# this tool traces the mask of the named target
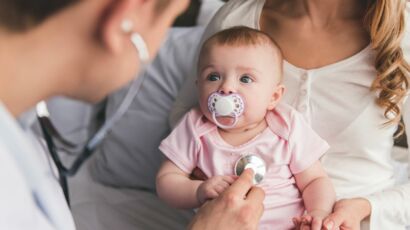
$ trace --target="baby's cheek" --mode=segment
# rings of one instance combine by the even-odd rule
[[[247,123],[248,124],[258,122],[265,118],[266,113],[266,109],[264,110],[258,109],[260,110],[249,108],[251,109],[244,109],[246,110],[244,114],[243,115],[243,122]]]
[[[212,116],[208,111],[203,111],[203,113],[206,119],[210,122],[214,123]]]
[[[259,119],[264,118],[265,114],[266,114],[268,105],[267,105],[266,101],[263,101],[263,99],[258,99],[260,100],[252,100],[245,108],[245,112],[249,113],[249,117],[251,117],[254,119]]]
[[[201,95],[199,95],[199,100],[198,102],[202,112],[208,111],[208,97]]]

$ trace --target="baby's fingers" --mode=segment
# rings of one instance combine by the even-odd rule
[[[311,228],[312,216],[308,215],[305,215],[301,217],[301,224],[302,222],[300,229],[303,230],[310,230]]]
[[[300,230],[311,230],[310,224],[305,224],[303,222],[300,228]]]
[[[322,225],[323,221],[322,219],[317,217],[313,217],[312,221],[311,222],[311,229],[314,230],[320,230],[322,229]]]
[[[301,220],[303,224],[311,224],[313,217],[309,215],[305,215],[301,217]]]
[[[221,194],[230,186],[226,184],[220,184],[218,185],[217,185],[214,187],[215,191],[219,194]]]
[[[214,187],[219,187],[223,188],[223,191],[228,188],[231,184],[228,182],[224,180],[219,180],[221,181],[216,182]]]
[[[199,199],[200,202],[203,203],[208,200],[211,200],[217,198],[219,194],[218,193],[215,189],[216,188],[211,188],[213,189],[207,189],[203,192],[203,196],[200,196]]]
[[[302,218],[300,217],[296,217],[292,218],[293,223],[295,227],[294,229],[299,230],[301,226],[302,222]]]
[[[223,178],[222,178],[224,182],[228,183],[230,186],[237,178],[237,176],[223,176]]]

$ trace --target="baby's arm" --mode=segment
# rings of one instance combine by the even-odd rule
[[[156,181],[156,185],[158,196],[167,203],[172,206],[178,208],[188,209],[192,208],[196,208],[200,206],[197,196],[197,191],[199,187],[203,181],[197,180],[190,180],[189,175],[176,166],[174,163],[167,159],[163,162],[157,175]]]
[[[214,176],[204,181],[198,180],[191,180],[187,174],[175,165],[172,161],[166,160],[162,165],[157,175],[156,183],[158,196],[172,206],[178,208],[188,209],[191,208],[196,208],[203,204],[207,200],[216,198],[230,186],[234,181],[236,177],[234,176]]]
[[[303,218],[303,222],[308,222],[312,229],[321,229],[323,219],[327,217],[332,211],[333,206],[335,202],[336,197],[334,189],[331,182],[329,178],[322,167],[319,161],[317,161],[311,166],[307,169],[299,173],[294,175],[296,180],[297,185],[302,194],[307,215]]]

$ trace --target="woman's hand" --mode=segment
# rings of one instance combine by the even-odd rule
[[[257,229],[261,217],[263,213],[264,206],[263,208],[264,193],[262,189],[257,187],[253,187],[253,171],[250,169],[246,169],[241,175],[228,189],[215,199],[207,202],[199,209],[188,229],[200,230],[231,229],[248,230]]]
[[[336,202],[333,209],[333,213],[326,218],[325,218],[323,227],[327,230],[332,230],[336,229],[345,230],[360,230],[360,222],[371,214],[371,206],[369,201],[363,198],[354,198],[352,199],[343,199]]]

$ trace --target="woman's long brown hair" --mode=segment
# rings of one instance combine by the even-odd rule
[[[403,133],[403,126],[400,122],[403,102],[409,90],[410,66],[404,58],[403,52],[401,45],[405,30],[405,18],[406,0],[368,0],[368,9],[365,18],[365,25],[369,32],[372,47],[376,52],[375,67],[377,71],[377,75],[372,85],[372,91],[378,92],[378,97],[375,102],[381,107],[385,109],[384,115],[389,121],[385,124],[400,124],[400,134]]]

